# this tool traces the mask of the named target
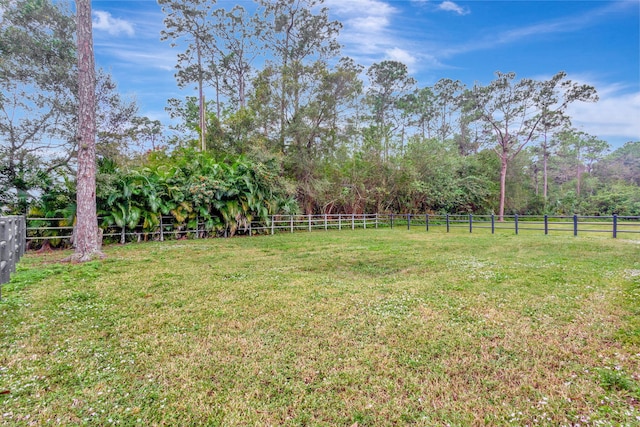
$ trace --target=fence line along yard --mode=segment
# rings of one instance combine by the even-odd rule
[[[266,222],[252,222],[238,229],[235,234],[249,236],[260,234],[290,233],[303,231],[326,230],[342,230],[392,228],[422,229],[426,231],[439,230],[450,232],[456,229],[464,229],[470,233],[487,232],[511,232],[518,234],[524,231],[545,233],[545,235],[570,233],[576,236],[583,233],[606,233],[615,238],[640,234],[640,216],[552,216],[548,215],[538,216],[507,215],[501,223],[495,215],[474,215],[392,214],[322,214],[320,215],[271,215]],[[133,228],[112,226],[104,228],[103,237],[107,241],[124,243],[138,241],[227,236],[227,231],[207,231],[203,222],[179,223],[171,216],[163,216],[159,226],[147,230],[140,226]],[[41,246],[45,242],[52,246],[68,246],[73,230],[70,219],[56,218],[28,218],[26,232],[27,247],[34,248]]]
[[[0,217],[0,299],[2,298],[1,289],[2,284],[7,283],[10,279],[10,275],[16,271],[16,265],[20,258],[24,254],[26,247],[26,224],[25,217],[21,216],[8,216],[6,217]]]

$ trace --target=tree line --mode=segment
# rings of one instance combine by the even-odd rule
[[[171,125],[140,116],[135,102],[121,96],[113,79],[104,70],[97,71],[96,98],[98,176],[97,209],[104,222],[152,225],[159,214],[171,212],[175,219],[202,215],[211,228],[227,234],[250,218],[283,212],[322,213],[401,212],[528,214],[559,213],[640,215],[640,142],[630,142],[611,153],[607,142],[574,128],[566,109],[574,102],[597,102],[596,88],[571,81],[563,71],[544,81],[518,77],[515,73],[497,72],[490,84],[469,86],[445,77],[430,86],[419,85],[402,62],[386,60],[365,67],[342,55],[338,37],[342,24],[332,18],[320,0],[256,0],[254,7],[217,8],[211,0],[158,0],[164,14],[165,28],[159,36],[176,50],[176,84],[194,91],[194,96],[166,100]],[[75,20],[68,4],[46,0],[0,0],[0,87],[0,204],[11,213],[73,211],[78,152],[77,123],[78,82]]]

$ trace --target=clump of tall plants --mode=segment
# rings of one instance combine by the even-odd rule
[[[170,216],[171,226],[173,230],[190,229],[209,235],[232,236],[239,230],[247,230],[252,222],[267,224],[270,215],[296,212],[297,205],[287,183],[281,178],[278,163],[256,161],[243,156],[218,159],[207,153],[197,152],[191,149],[183,149],[169,155],[161,152],[153,152],[141,166],[129,169],[118,168],[114,163],[107,160],[101,162],[97,198],[103,228],[115,227],[121,230],[121,241],[125,242],[125,229],[142,229],[142,234],[154,232]]]

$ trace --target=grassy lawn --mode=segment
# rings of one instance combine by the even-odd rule
[[[183,241],[107,247],[107,260],[75,266],[56,262],[68,254],[26,255],[11,283],[4,286],[0,310],[0,425],[167,425],[257,426],[278,425],[372,426],[409,425],[432,426],[513,425],[640,425],[640,241],[607,237],[523,235],[405,230],[390,229],[301,233],[249,238]]]

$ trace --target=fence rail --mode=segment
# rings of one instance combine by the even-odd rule
[[[640,216],[548,216],[529,216],[507,215],[501,223],[495,215],[443,215],[421,214],[323,214],[321,215],[277,215],[269,217],[266,222],[250,222],[236,232],[240,235],[272,234],[286,232],[290,233],[303,231],[324,230],[339,230],[376,228],[422,228],[426,231],[439,230],[450,232],[457,229],[466,229],[469,233],[480,232],[511,232],[518,234],[524,231],[548,234],[563,234],[571,233],[575,236],[584,233],[608,233],[614,238],[636,234],[640,234]],[[112,226],[104,228],[103,237],[107,240],[124,243],[133,241],[215,237],[217,235],[227,235],[226,231],[217,231],[207,230],[203,222],[194,221],[191,228],[183,223],[176,223],[173,217],[162,217],[161,225],[151,230],[140,227],[133,229]],[[63,225],[69,222],[61,218],[28,218],[26,232],[27,246],[33,248],[45,242],[68,246],[74,227]]]
[[[2,285],[10,280],[10,275],[16,271],[16,265],[20,258],[24,254],[26,247],[26,221],[24,216],[8,216],[6,217],[0,217],[0,300],[2,297],[1,289]]]

